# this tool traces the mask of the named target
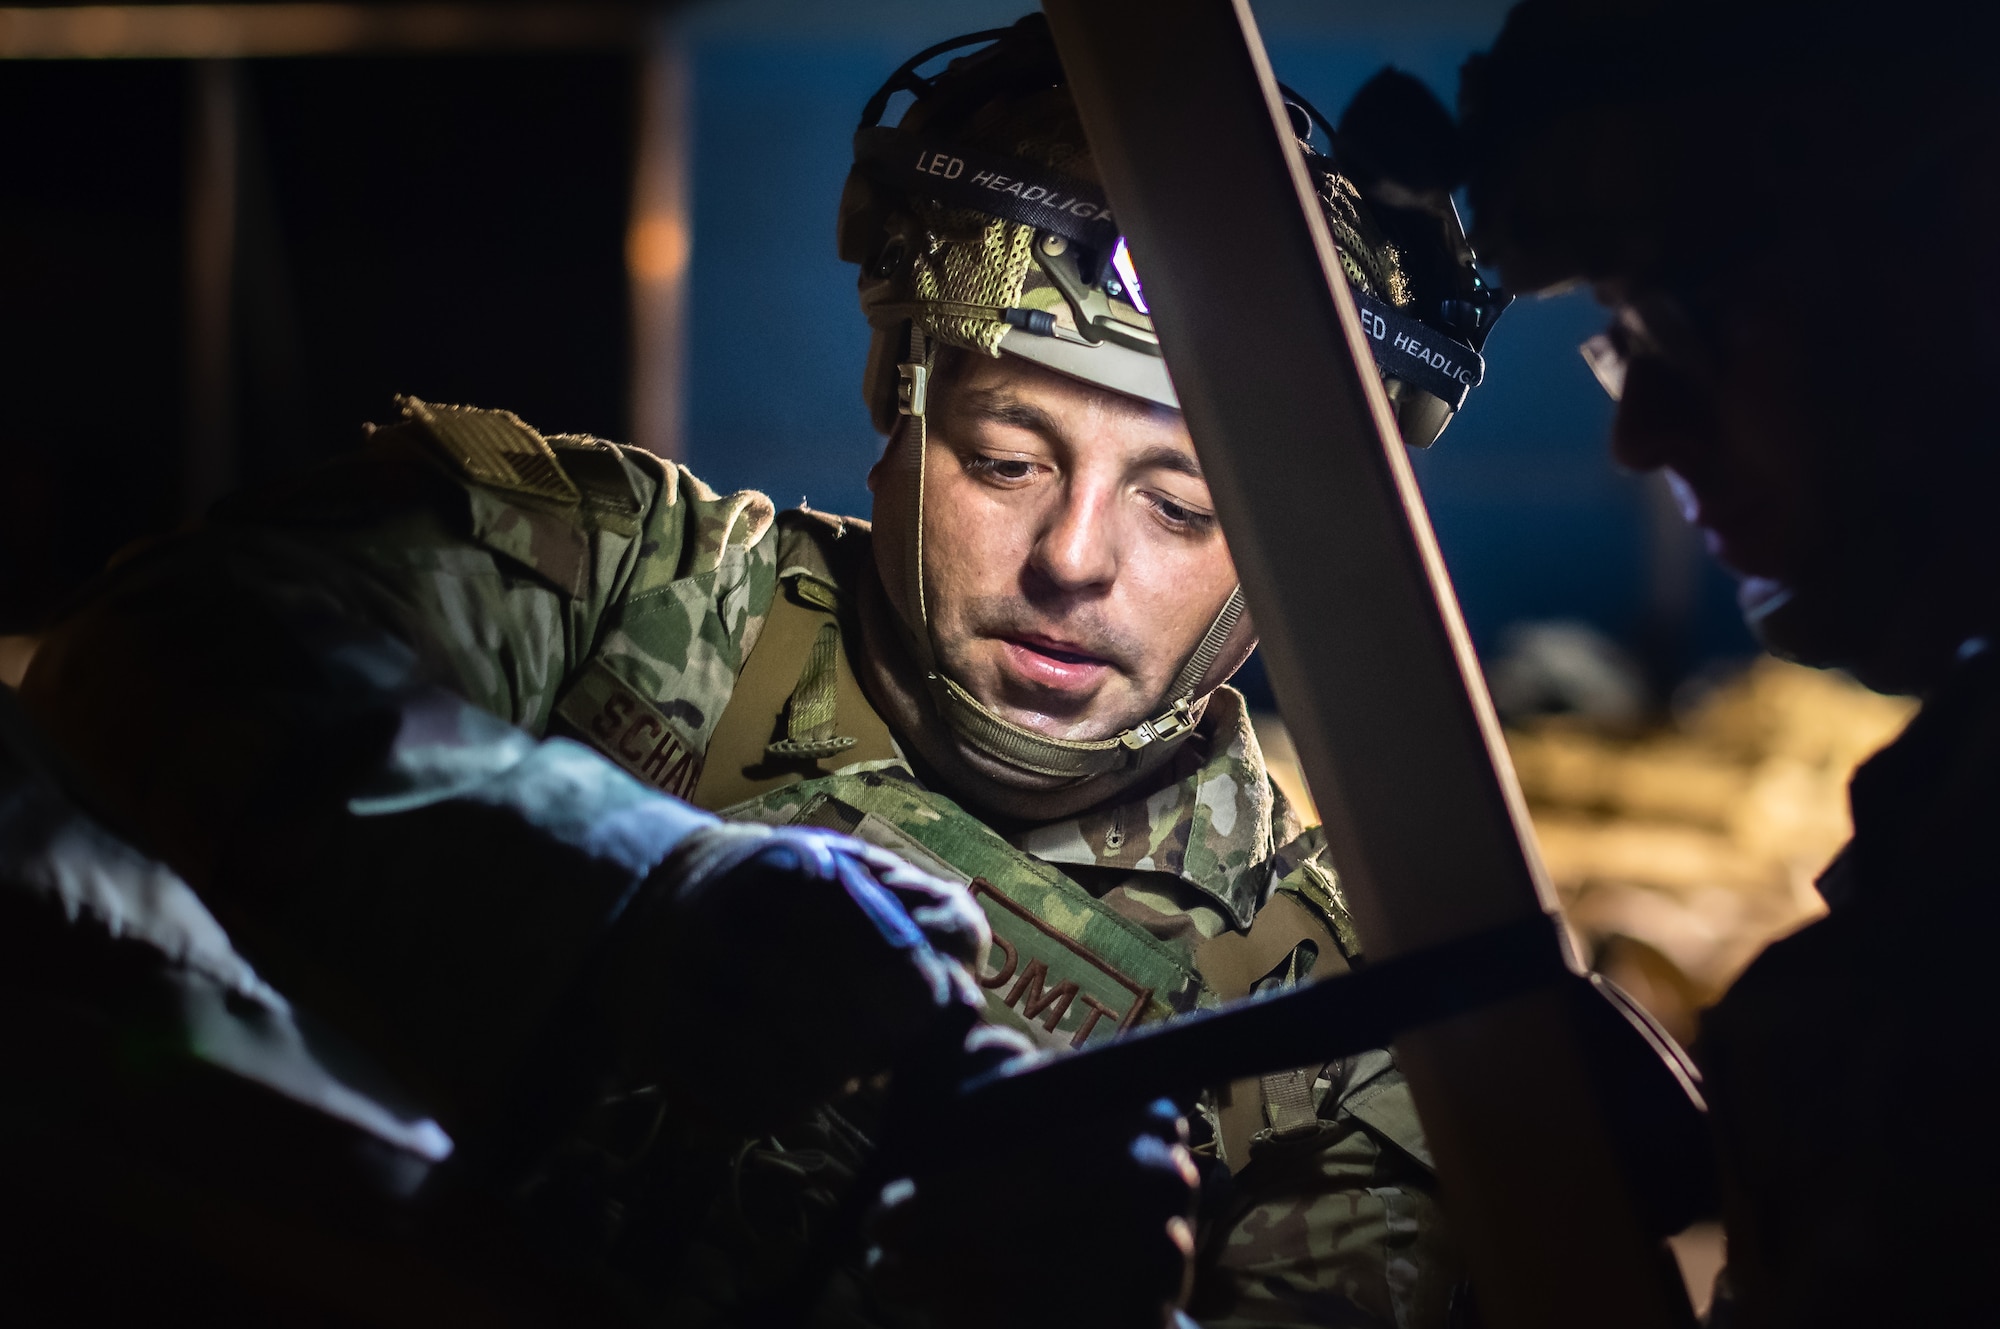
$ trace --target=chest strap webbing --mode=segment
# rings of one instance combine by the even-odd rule
[[[1259,910],[1248,933],[1225,932],[1205,943],[1197,952],[1195,965],[1224,1000],[1246,998],[1255,984],[1285,966],[1301,944],[1310,943],[1316,952],[1310,982],[1349,972],[1349,967],[1332,933],[1310,907],[1288,891],[1280,889]],[[1276,1139],[1314,1129],[1318,1118],[1313,1086],[1319,1067],[1307,1067],[1231,1081],[1217,1103],[1217,1141],[1220,1158],[1234,1173],[1248,1162],[1254,1137],[1268,1128]]]
[[[750,820],[819,826],[855,836],[901,855],[923,870],[967,884],[988,918],[994,937],[994,949],[976,978],[987,993],[989,1012],[997,1022],[1013,1026],[1052,1051],[1098,1044],[1131,1027],[1216,1004],[1185,947],[1150,934],[1052,865],[1022,852],[947,798],[890,772],[865,771],[821,779],[776,791],[731,813]]]
[[[1013,847],[945,799],[883,772],[865,771],[788,786],[733,810],[744,819],[821,827],[849,834],[897,853],[924,870],[969,884],[992,926],[995,952],[975,976],[986,991],[989,1014],[1053,1051],[1095,1045],[1137,1026],[1242,998],[1269,975],[1287,973],[1294,953],[1305,942],[1315,949],[1312,980],[1344,973],[1349,968],[1330,930],[1313,909],[1285,888],[1272,895],[1247,933],[1225,933],[1203,944],[1192,956],[1176,944],[1154,937],[1055,868]],[[1313,1085],[1319,1066],[1235,1081],[1217,1094],[1218,1147],[1224,1163],[1238,1171],[1249,1161],[1253,1139],[1266,1130],[1280,1138],[1315,1128],[1318,1118]]]
[[[782,577],[764,627],[744,665],[711,740],[703,773],[690,801],[710,811],[725,810],[783,787],[830,774],[833,769],[860,762],[896,759],[901,755],[887,726],[868,701],[849,662],[839,601],[832,587],[803,571]]]

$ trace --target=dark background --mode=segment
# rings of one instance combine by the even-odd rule
[[[249,483],[283,473],[358,442],[361,422],[393,417],[392,393],[505,404],[568,429],[619,436],[625,422],[627,299],[623,247],[632,142],[633,58],[620,53],[303,59],[242,62],[244,131],[236,311],[236,470]],[[156,61],[0,62],[0,120],[11,143],[0,184],[0,363],[6,367],[0,419],[5,498],[0,513],[0,631],[27,631],[122,544],[172,527],[180,513],[180,465],[187,406],[183,258],[191,65]]]
[[[237,61],[243,112],[234,388],[236,474],[247,483],[281,474],[358,442],[361,422],[391,418],[393,393],[511,408],[545,431],[630,436],[630,347],[626,246],[642,57],[616,50],[295,58]],[[118,548],[179,522],[188,412],[185,266],[191,64],[149,60],[0,61],[0,123],[9,142],[0,200],[0,633],[32,632]],[[765,488],[779,501],[866,512],[862,475],[879,448],[858,393],[866,341],[849,270],[832,255],[833,214],[859,104],[913,50],[958,32],[1012,20],[1021,0],[718,1],[675,10],[671,25],[688,67],[693,250],[688,276],[684,459],[711,484]],[[1714,658],[1748,652],[1726,588],[1642,481],[1615,471],[1601,449],[1610,409],[1573,348],[1602,318],[1583,294],[1518,303],[1490,341],[1488,384],[1417,469],[1477,641],[1491,652],[1517,622],[1585,621],[1642,655],[1662,689]],[[1452,98],[1457,64],[1494,33],[1506,5],[1486,0],[1410,0],[1389,6],[1269,1],[1257,8],[1279,75],[1333,115],[1374,68],[1396,62]]]

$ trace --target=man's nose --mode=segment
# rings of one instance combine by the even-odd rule
[[[1611,450],[1616,462],[1630,469],[1645,472],[1668,466],[1687,475],[1698,457],[1713,445],[1717,421],[1711,394],[1665,362],[1651,357],[1638,357],[1630,363],[1612,429]]]
[[[1109,584],[1116,576],[1118,564],[1115,528],[1110,512],[1110,495],[1091,485],[1073,482],[1065,487],[1060,502],[1049,512],[1032,552],[1032,565],[1049,583],[1065,591]]]

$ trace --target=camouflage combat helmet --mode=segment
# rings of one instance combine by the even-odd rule
[[[888,434],[904,416],[915,431],[914,521],[904,586],[893,588],[933,700],[959,737],[1031,779],[1081,781],[1152,765],[1199,722],[1207,697],[1249,653],[1241,588],[1232,593],[1176,676],[1161,713],[1113,737],[1084,741],[1053,739],[1003,720],[936,667],[922,568],[923,459],[930,374],[940,345],[989,356],[1012,354],[1082,381],[1178,410],[1179,405],[1144,296],[1143,282],[1105,196],[1046,21],[1036,13],[1009,27],[962,36],[921,51],[890,76],[865,106],[839,216],[839,255],[860,267],[860,301],[873,331],[864,389],[876,426]],[[1344,138],[1301,98],[1286,91],[1295,129],[1407,441],[1428,447],[1483,374],[1478,348],[1506,299],[1480,280],[1439,169],[1395,170],[1412,105],[1453,140],[1449,115],[1409,77],[1385,71],[1357,97],[1356,170],[1345,173],[1310,147],[1316,125],[1337,148]],[[881,123],[899,92],[915,98],[895,127]],[[940,56],[970,48],[932,78],[917,72]]]
[[[898,367],[911,362],[909,333],[989,355],[1012,354],[1097,385],[1177,408],[1136,267],[1100,185],[1046,22],[1036,13],[1009,27],[965,35],[923,50],[891,75],[864,108],[839,221],[839,256],[860,266],[860,298],[874,335],[864,388],[877,428],[889,432],[905,394]],[[1508,297],[1482,281],[1450,197],[1459,172],[1451,115],[1410,76],[1386,69],[1359,92],[1336,130],[1303,97],[1284,89],[1293,124],[1407,443],[1428,447],[1484,374],[1479,350]],[[899,92],[915,98],[895,128],[880,123]],[[981,45],[929,78],[917,71],[943,55]],[[1333,155],[1313,149],[1316,128]]]

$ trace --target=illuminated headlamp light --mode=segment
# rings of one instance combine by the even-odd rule
[[[1120,236],[1111,255],[1111,267],[1117,280],[1122,283],[1124,295],[1139,313],[1146,314],[1150,312],[1144,300],[1142,287],[1133,265],[1125,238]],[[1110,290],[1108,294],[1119,295],[1120,291]]]

